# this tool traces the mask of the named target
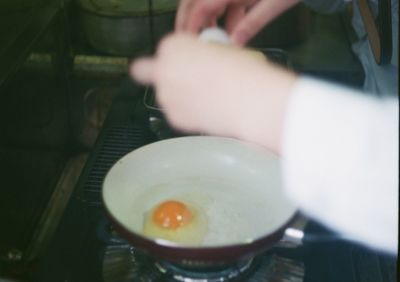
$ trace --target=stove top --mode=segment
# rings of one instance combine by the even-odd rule
[[[133,150],[158,139],[149,122],[151,115],[143,103],[144,88],[137,89],[136,94],[132,93],[132,88],[128,82],[127,87],[121,89],[121,93],[115,99],[106,121],[61,221],[55,236],[47,253],[36,266],[37,271],[33,274],[32,281],[48,282],[113,281],[193,281],[245,281],[326,282],[392,282],[396,281],[396,258],[386,256],[347,242],[314,243],[293,249],[271,251],[256,257],[252,260],[241,262],[226,269],[200,273],[180,268],[172,264],[155,260],[145,255],[119,238],[109,229],[111,236],[102,236],[98,231],[107,225],[101,199],[102,182],[107,172],[118,159]],[[305,231],[328,233],[330,232],[314,222],[310,222]]]
[[[176,281],[205,282],[236,281],[263,282],[269,281],[280,282],[302,282],[304,278],[304,266],[303,262],[287,258],[273,254],[265,255],[252,259],[247,260],[223,269],[219,270],[197,272],[180,268],[167,262],[156,261],[137,250],[128,244],[120,244],[106,246],[104,252],[102,271],[104,282],[112,282],[119,281],[123,282],[136,281],[146,281],[151,282],[155,281],[176,282]]]

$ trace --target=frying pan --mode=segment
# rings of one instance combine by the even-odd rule
[[[286,196],[282,188],[278,157],[262,147],[230,138],[203,136],[192,136],[168,139],[150,144],[131,152],[118,161],[108,173],[103,184],[102,196],[106,212],[117,232],[134,246],[159,259],[186,265],[220,265],[251,257],[274,246],[282,237],[284,233],[297,216],[297,208]],[[207,233],[201,246],[181,245],[161,239],[153,239],[145,236],[142,232],[145,214],[160,202],[171,199],[176,199],[186,202],[194,203],[205,214],[207,221]]]

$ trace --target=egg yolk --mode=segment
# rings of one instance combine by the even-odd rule
[[[167,229],[175,229],[180,227],[190,222],[192,215],[191,211],[187,207],[187,206],[180,202],[176,201],[166,201],[157,206],[157,207],[154,211],[152,217],[153,221],[158,225]]]

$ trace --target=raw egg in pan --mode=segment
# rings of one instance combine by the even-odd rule
[[[196,246],[201,245],[207,232],[207,220],[204,212],[192,203],[174,200],[166,200],[157,205],[145,214],[144,223],[144,234],[149,237],[163,239],[184,245]]]

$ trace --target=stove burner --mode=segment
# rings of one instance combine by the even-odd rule
[[[166,262],[156,262],[155,264],[158,269],[161,273],[168,274],[173,277],[176,281],[191,282],[203,282],[205,281],[212,282],[229,281],[237,278],[241,276],[250,269],[253,259],[246,259],[248,260],[241,261],[236,264],[231,265],[226,267],[222,269],[212,270],[195,270],[182,268],[173,264]]]
[[[246,260],[222,270],[207,271],[197,272],[193,270],[183,269],[167,262],[158,262],[127,244],[121,244],[106,246],[103,259],[103,274],[104,282],[113,282],[117,281],[124,282],[139,281],[154,282],[158,281],[173,282],[181,281],[184,282],[214,282],[237,281],[260,282],[303,282],[304,278],[304,263],[295,260],[282,257],[274,254],[270,255],[263,255],[254,259]]]

